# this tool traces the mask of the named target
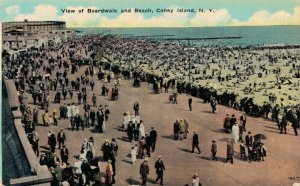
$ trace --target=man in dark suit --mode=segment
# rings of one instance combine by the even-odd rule
[[[33,131],[32,134],[32,146],[34,151],[37,157],[38,155],[39,157],[39,148],[38,150],[39,146],[38,144],[39,140],[39,139],[38,135],[36,131]]]
[[[95,84],[93,80],[92,81],[91,79],[90,84],[92,90],[93,92],[94,86]]]
[[[285,112],[282,117],[282,119],[280,125],[280,134],[284,133],[283,132],[283,129],[286,135],[287,133],[287,127],[286,129],[287,123],[287,118]]]
[[[91,124],[93,128],[95,123],[96,118],[96,114],[94,110],[93,111],[93,107],[90,112],[89,116],[91,120]]]
[[[157,133],[155,129],[153,128],[155,127],[151,127],[150,135],[151,145],[152,152],[156,151],[155,150],[156,143],[157,137]]]
[[[156,161],[155,166],[157,176],[156,181],[157,184],[163,185],[163,173],[165,169],[165,168],[164,164],[162,160],[162,156],[158,156],[159,159]],[[160,180],[160,183],[157,182]]]
[[[213,140],[212,143],[211,151],[212,153],[212,160],[218,161],[217,160],[216,156],[217,150],[217,146],[215,142],[215,140]]]
[[[144,161],[140,166],[140,174],[142,178],[142,184],[140,185],[144,186],[146,185],[147,177],[147,176],[149,173],[149,168],[148,163],[147,165],[148,160],[146,157]]]
[[[251,131],[249,131],[245,138],[246,144],[247,147],[251,146],[252,147],[253,142],[253,138],[251,134]]]
[[[145,143],[146,151],[148,156],[151,157],[150,151],[151,143],[151,139],[149,135],[150,134],[146,134]]]
[[[63,163],[67,163],[68,162],[68,158],[69,154],[68,149],[64,146],[66,145],[63,145],[61,150],[60,151],[61,159]]]
[[[66,140],[66,138],[65,134],[63,130],[63,128],[61,128],[61,130],[57,135],[57,140],[59,144],[59,149],[61,149],[61,144],[64,145]]]
[[[192,99],[191,96],[188,100],[189,110],[192,111]]]
[[[199,152],[200,155],[201,151],[199,147],[199,139],[198,135],[194,130],[193,134],[194,133],[193,137],[192,146],[192,153],[194,153],[194,148],[196,147]]]
[[[77,113],[75,117],[74,116],[74,120],[76,127],[77,132],[78,131],[81,124],[81,118]]]
[[[133,108],[135,112],[136,117],[138,114],[139,116],[139,103],[136,101],[134,104]]]
[[[228,160],[230,160],[232,165],[233,163],[233,157],[234,153],[233,142],[232,140],[229,140],[227,144],[227,156],[226,162],[227,164]]]
[[[232,126],[237,122],[237,120],[234,114],[233,114],[230,120],[230,130],[232,130]]]
[[[299,127],[299,123],[300,119],[296,114],[297,113],[293,113],[292,122],[291,126],[293,127],[295,135],[298,136],[298,133],[297,128]]]

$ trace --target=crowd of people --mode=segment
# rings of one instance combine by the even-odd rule
[[[63,120],[70,120],[70,131],[77,132],[86,128],[90,128],[99,133],[105,133],[111,111],[107,105],[98,105],[97,96],[101,95],[113,101],[119,100],[119,77],[134,78],[133,87],[139,87],[141,82],[147,82],[153,85],[152,89],[155,94],[159,94],[164,89],[167,94],[170,88],[174,91],[169,98],[169,102],[174,104],[178,103],[178,96],[183,93],[200,98],[206,103],[210,103],[213,113],[217,113],[217,105],[221,104],[242,110],[239,123],[235,116],[226,115],[223,127],[231,137],[227,144],[227,156],[226,161],[233,163],[234,146],[239,140],[241,159],[252,161],[263,161],[267,151],[262,141],[263,135],[252,137],[250,130],[243,141],[243,134],[246,130],[246,115],[264,116],[268,119],[269,113],[278,126],[279,133],[286,133],[287,122],[291,122],[296,135],[299,127],[300,109],[297,107],[293,108],[282,105],[271,106],[271,104],[266,103],[262,106],[255,105],[252,98],[247,98],[237,101],[237,95],[232,92],[221,92],[211,87],[193,85],[189,83],[171,78],[165,79],[169,75],[160,76],[144,71],[138,66],[145,57],[145,46],[150,45],[157,48],[154,44],[142,43],[130,39],[126,39],[118,45],[119,39],[107,36],[96,41],[94,36],[87,36],[77,40],[71,40],[56,46],[48,48],[41,48],[37,50],[30,49],[25,53],[20,53],[16,58],[5,53],[4,57],[5,67],[5,77],[10,78],[17,77],[16,86],[19,93],[20,108],[25,131],[35,153],[40,159],[40,164],[48,167],[53,176],[52,185],[101,185],[103,181],[107,185],[115,184],[116,168],[116,162],[118,147],[115,137],[110,141],[106,139],[101,148],[102,156],[96,155],[96,147],[93,137],[84,139],[76,163],[70,167],[69,160],[70,151],[66,145],[67,136],[62,127],[56,135],[50,129],[47,135],[49,151],[39,150],[39,136],[35,128],[41,125],[45,127],[56,126]],[[122,128],[131,144],[130,152],[132,164],[136,163],[136,158],[144,160],[140,167],[140,174],[142,178],[142,185],[146,185],[149,172],[148,159],[155,151],[158,133],[153,126],[150,131],[146,131],[144,121],[140,118],[141,106],[136,101],[133,106],[134,115],[127,111],[123,114]],[[116,59],[126,53],[126,56],[137,55],[136,66],[131,72],[126,68],[122,68],[122,64],[118,67],[106,64],[99,65],[94,58],[97,52],[107,54]],[[188,119],[176,119],[173,126],[174,140],[186,140],[190,130]],[[163,186],[163,177],[165,166],[159,154],[155,167],[157,176],[156,182]],[[192,153],[196,148],[200,154],[200,138],[196,131],[193,131],[192,144]],[[213,139],[211,150],[213,160],[217,161],[217,143]],[[103,83],[98,93],[94,91],[95,84],[94,75]],[[137,46],[131,50],[124,48],[123,43],[133,43]],[[208,49],[201,49],[213,55],[225,56],[224,54]],[[32,103],[24,103],[27,93],[31,94]],[[151,51],[153,59],[159,61],[162,57]],[[182,58],[178,64],[173,64],[174,68],[184,67]],[[199,184],[199,178],[196,173],[193,177],[194,185]],[[189,110],[192,111],[192,100],[188,99]],[[179,56],[168,53],[170,60]],[[159,62],[150,61],[148,65],[159,65]],[[224,78],[220,76],[219,81],[228,81],[230,77]],[[208,79],[213,78],[203,72],[203,78]],[[172,51],[179,48],[174,45],[170,44]],[[103,42],[112,44],[104,47]],[[101,172],[106,174],[103,180]],[[105,162],[105,170],[101,169]],[[111,79],[116,79],[113,85]],[[75,79],[74,74],[80,75]],[[115,53],[113,49],[120,52]]]

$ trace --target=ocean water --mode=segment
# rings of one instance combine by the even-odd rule
[[[291,45],[300,44],[300,26],[248,26],[246,27],[212,27],[190,28],[81,28],[76,30],[80,31],[84,34],[90,34],[121,35],[124,37],[143,37],[147,39],[156,40],[160,41],[168,39],[168,41],[172,41],[177,39],[196,38],[201,38],[201,40],[191,40],[189,44],[208,46],[247,46],[278,45]],[[228,37],[241,37],[239,38],[233,38],[229,39]],[[185,40],[180,40],[180,42],[188,42]],[[217,39],[207,39],[209,38],[219,38]]]

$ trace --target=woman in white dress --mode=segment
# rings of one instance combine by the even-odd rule
[[[127,128],[127,127],[130,120],[129,117],[130,117],[129,112],[125,112],[127,113],[124,113],[123,118],[123,127],[126,132]]]
[[[70,119],[72,115],[71,112],[71,105],[68,105],[67,108],[67,117]]]
[[[232,138],[235,144],[236,142],[237,144],[237,142],[239,138],[239,128],[237,124],[237,121],[232,127]]]
[[[140,134],[140,138],[145,138],[146,137],[145,134],[145,130],[144,125],[142,120],[141,119],[139,130]]]
[[[70,106],[70,113],[72,118],[76,116],[76,106],[74,104]]]

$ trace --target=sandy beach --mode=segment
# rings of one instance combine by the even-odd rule
[[[282,104],[285,106],[294,106],[300,103],[299,85],[300,81],[299,77],[300,61],[300,50],[298,46],[284,46],[236,48],[207,47],[195,46],[184,46],[177,42],[170,43],[162,42],[152,42],[147,40],[112,37],[104,37],[99,40],[106,44],[103,49],[103,54],[115,64],[122,66],[125,69],[139,69],[147,73],[151,73],[162,77],[166,80],[175,78],[179,82],[189,82],[189,61],[191,68],[191,86],[212,88],[218,91],[218,95],[226,92],[235,93],[239,100],[245,97],[253,98],[255,104],[261,105],[265,102],[271,103],[269,96],[276,96],[274,104]]]

